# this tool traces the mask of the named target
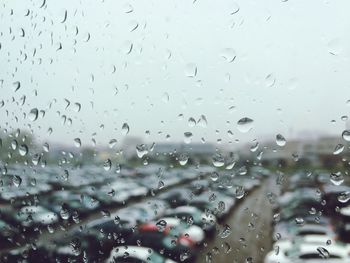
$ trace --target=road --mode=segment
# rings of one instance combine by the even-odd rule
[[[271,229],[272,211],[272,207],[266,195],[271,192],[277,194],[278,190],[272,178],[264,181],[261,186],[255,189],[240,202],[232,211],[226,220],[222,223],[215,239],[207,241],[207,246],[201,251],[197,263],[207,262],[224,263],[228,262],[233,263],[251,262],[258,263],[262,263],[265,255],[269,252],[272,246]],[[223,229],[230,227],[231,231],[226,231],[227,235],[222,235]]]

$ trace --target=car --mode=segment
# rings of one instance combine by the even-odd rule
[[[106,263],[121,263],[126,262],[124,263],[130,262],[147,263],[145,262],[160,263],[176,263],[175,261],[168,259],[165,258],[161,255],[150,248],[134,246],[127,246],[125,247],[118,247],[114,249],[111,253],[109,257],[106,261]]]
[[[197,254],[196,250],[192,248],[179,243],[177,237],[167,235],[167,233],[158,231],[153,229],[149,228],[148,231],[143,230],[135,233],[128,239],[126,241],[125,245],[135,245],[149,247],[159,252],[163,255],[169,258],[178,262],[186,262],[190,263],[195,261]]]
[[[15,220],[22,225],[26,227],[36,226],[43,225],[48,225],[56,223],[60,220],[57,214],[41,206],[25,206],[21,208],[15,216]]]
[[[264,260],[264,263],[314,263],[322,262],[327,263],[346,263],[350,262],[349,251],[349,247],[336,244],[332,244],[328,245],[324,244],[306,243],[294,244],[291,248],[283,249],[279,252],[278,249],[271,251],[267,254]]]
[[[194,224],[200,226],[207,234],[209,236],[213,237],[215,234],[216,230],[215,225],[216,227],[216,218],[214,215],[210,214],[203,213],[201,210],[193,206],[181,206],[173,209],[169,209],[165,212],[164,216],[169,217],[173,217],[178,218],[189,225]]]

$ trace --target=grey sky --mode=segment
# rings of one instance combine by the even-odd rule
[[[73,138],[81,137],[83,144],[89,144],[93,136],[101,145],[113,138],[122,140],[121,127],[125,121],[130,127],[130,135],[145,136],[145,131],[150,130],[149,141],[164,141],[168,133],[171,141],[183,140],[183,132],[193,132],[195,142],[203,137],[208,141],[215,141],[220,138],[225,144],[229,141],[261,139],[281,133],[287,140],[305,131],[336,134],[340,136],[346,124],[339,118],[349,114],[350,103],[346,103],[350,98],[350,34],[349,1],[292,0],[285,2],[277,0],[256,1],[202,0],[192,1],[186,0],[130,1],[64,0],[58,1],[48,0],[42,9],[42,0],[8,0],[3,2],[0,12],[0,62],[2,85],[0,89],[0,103],[3,99],[5,104],[0,110],[1,128],[21,128],[31,126],[40,139],[73,144]],[[240,133],[236,127],[237,120],[244,117],[254,119],[254,128],[246,134]],[[32,122],[23,116],[33,108],[46,111],[45,117]],[[197,120],[204,114],[208,122],[207,127],[197,126],[190,128],[187,121],[191,116]],[[197,66],[197,75],[192,77],[185,76],[189,62]],[[62,114],[72,119],[72,125],[62,124]],[[24,106],[16,105],[22,95],[28,96]],[[82,103],[81,112],[74,111],[74,102]],[[13,83],[21,81],[21,88],[14,93]],[[231,63],[222,56],[232,56],[236,53],[236,59]],[[65,98],[72,103],[66,110]],[[54,132],[48,137],[47,131],[50,126]],[[62,24],[66,9],[68,18]],[[227,130],[232,130],[234,136],[228,136]],[[26,34],[21,38],[21,27]],[[178,118],[178,114],[183,114],[183,121]],[[27,9],[31,10],[29,16],[25,16]],[[57,51],[61,42],[62,49]]]

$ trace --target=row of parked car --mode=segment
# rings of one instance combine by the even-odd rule
[[[17,221],[22,223],[22,227],[31,226],[29,222],[39,222],[38,230],[45,224],[51,235],[40,238],[26,239],[26,244],[2,254],[0,258],[2,262],[13,262],[23,259],[27,262],[168,262],[194,262],[204,241],[219,234],[221,222],[230,212],[240,199],[244,197],[248,192],[259,185],[263,177],[262,173],[253,176],[211,171],[197,172],[196,179],[183,184],[179,187],[173,187],[137,202],[126,203],[113,212],[108,212],[113,209],[102,210],[102,215],[90,217],[92,220],[81,222],[74,217],[80,207],[85,207],[84,201],[76,197],[72,198],[71,193],[67,195],[67,190],[56,192],[50,197],[52,201],[42,202],[21,208],[25,215]],[[57,199],[54,194],[59,194],[61,198],[55,211],[53,204]],[[53,227],[56,220],[61,229],[67,231],[56,231]],[[74,226],[67,229],[63,226],[69,222]],[[129,189],[136,192],[135,185],[129,184]],[[42,212],[44,207],[48,207],[46,213]],[[119,190],[117,188],[114,193],[118,194]],[[100,187],[110,187],[114,184],[109,185]],[[155,171],[158,177],[160,171]],[[83,187],[82,192],[87,193]],[[91,200],[86,202],[91,205]],[[63,203],[68,206],[63,208]],[[91,207],[91,211],[97,208]],[[94,192],[89,193],[92,197]],[[98,201],[103,202],[104,198]],[[51,208],[47,205],[51,203]],[[141,180],[137,183],[142,184]]]
[[[298,172],[288,179],[287,187],[283,193],[276,200],[274,208],[273,237],[274,241],[273,250],[268,253],[265,258],[265,263],[312,262],[321,262],[338,263],[350,262],[350,244],[346,243],[350,241],[350,212],[350,187],[336,183],[332,179],[332,175],[323,172],[319,172],[314,174],[306,172]]]

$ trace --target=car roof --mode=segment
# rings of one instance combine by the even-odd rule
[[[127,253],[131,256],[135,256],[140,259],[146,261],[153,252],[153,250],[149,248],[136,246],[129,246],[125,247],[117,247],[114,249],[113,250],[110,256],[110,258],[112,257],[125,256],[125,253]]]

